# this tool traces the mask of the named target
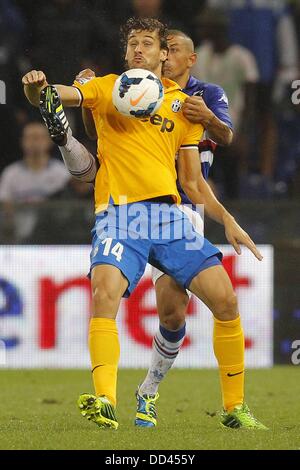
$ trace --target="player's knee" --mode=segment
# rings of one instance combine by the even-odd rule
[[[174,305],[170,308],[166,309],[166,307],[162,313],[161,311],[160,318],[160,322],[163,327],[169,330],[178,330],[184,325],[185,321],[185,316],[188,303],[188,301],[184,303],[180,303],[179,305]]]
[[[218,319],[224,321],[228,321],[232,320],[236,318],[238,314],[238,306],[237,297],[236,295],[233,291],[230,295],[225,295],[221,298],[218,301],[214,307],[213,312],[214,316]]]
[[[184,325],[185,321],[185,315],[181,313],[177,312],[173,313],[173,314],[163,318],[160,322],[165,329],[173,331],[178,330]]]
[[[118,295],[118,292],[114,286],[108,287],[110,286],[102,285],[93,287],[92,291],[93,303],[94,304],[96,313],[103,311],[109,311],[114,310],[114,307],[119,304],[120,299],[120,295]]]

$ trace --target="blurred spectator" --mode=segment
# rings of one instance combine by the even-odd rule
[[[21,142],[21,146],[23,153],[23,159],[8,166],[2,173],[0,183],[0,202],[38,202],[44,200],[62,189],[66,184],[70,177],[63,163],[51,158],[50,155],[50,150],[52,143],[49,137],[46,127],[41,123],[30,123],[24,128]]]
[[[228,35],[228,21],[226,16],[220,10],[206,9],[198,18],[198,25],[200,34],[202,39],[201,46],[196,49],[198,60],[192,70],[193,75],[202,80],[215,83],[221,86],[226,92],[230,106],[230,112],[234,126],[236,132],[241,125],[242,116],[245,109],[245,104],[246,84],[258,83],[259,75],[257,65],[253,54],[247,49],[236,44],[232,44]],[[251,98],[246,101],[253,101],[253,93]],[[253,92],[253,86],[250,90]]]
[[[11,105],[16,105],[20,99],[22,92],[19,85],[19,77],[25,69],[28,69],[29,65],[26,61],[24,47],[26,43],[26,27],[24,19],[21,12],[13,0],[0,0],[0,79],[6,83],[7,102]]]
[[[298,46],[298,50],[299,52],[300,44],[300,4],[299,0],[290,0],[289,3],[291,7],[291,10],[293,14],[295,27],[296,27],[297,38]]]
[[[2,204],[4,212],[4,220],[7,231],[13,230],[17,230],[17,237],[20,241],[28,236],[34,227],[36,220],[36,213],[29,208],[23,210],[19,215],[18,219],[14,221],[13,217],[14,213],[14,203],[37,203],[45,200],[63,189],[71,177],[62,163],[50,157],[50,150],[52,143],[49,137],[46,127],[41,123],[30,123],[24,128],[21,143],[23,154],[22,160],[10,165],[3,171],[0,181],[0,201]]]
[[[32,243],[33,239],[35,243],[44,244],[72,244],[89,243],[89,236],[87,231],[87,227],[91,229],[91,221],[94,211],[93,184],[84,183],[71,177],[65,189],[55,196],[56,202],[45,209],[43,206],[37,213],[37,221],[33,230],[26,239],[26,243]],[[82,224],[73,223],[77,220],[82,220]],[[87,201],[91,201],[90,206],[83,203]],[[67,227],[72,227],[71,231],[65,229]],[[63,204],[59,204],[61,199]],[[83,204],[79,204],[82,200]]]
[[[21,75],[31,67],[44,69],[50,81],[71,83],[77,72],[84,68],[94,69],[97,75],[121,71],[123,67],[117,29],[130,15],[143,16],[158,16],[172,27],[188,31],[199,11],[201,23],[197,25],[198,40],[204,48],[199,50],[198,74],[200,79],[216,82],[224,87],[228,94],[232,115],[235,122],[235,142],[230,150],[218,148],[213,170],[215,179],[225,178],[225,194],[230,197],[237,197],[237,168],[239,163],[242,172],[241,195],[263,197],[272,193],[275,178],[275,194],[284,193],[284,188],[296,188],[294,171],[299,173],[298,160],[299,141],[298,137],[299,115],[298,109],[291,109],[289,95],[283,91],[296,75],[297,65],[297,46],[300,42],[300,0],[191,0],[183,5],[181,0],[74,0],[52,0],[48,2],[37,2],[33,0],[0,0],[0,79],[7,83],[7,105],[0,105],[0,145],[1,151],[0,172],[20,154],[19,135],[25,124],[39,118],[38,111],[26,103],[20,81]],[[230,43],[225,35],[226,24],[215,23],[214,30],[210,32],[212,46],[202,42],[210,26],[206,23],[204,6],[223,7],[227,13]],[[83,140],[84,134],[78,110],[70,110],[68,116],[72,121],[75,135]],[[67,197],[79,196],[71,183],[63,194]],[[274,158],[279,156],[274,170]],[[250,50],[256,59],[256,66],[252,55],[246,49]],[[288,12],[293,11],[294,22]],[[275,97],[278,113],[274,108]],[[241,47],[237,53],[237,44]]]
[[[1,151],[0,168],[0,174],[5,166],[16,160],[19,152],[19,145],[20,125],[23,118],[22,111],[25,104],[23,89],[20,83],[20,77],[30,68],[30,64],[26,56],[26,48],[28,33],[24,16],[16,1],[12,0],[0,0],[0,80],[5,83],[5,104],[0,103],[0,147]]]
[[[224,8],[229,12],[230,34],[231,39],[252,51],[256,59],[259,70],[261,83],[268,85],[273,84],[276,79],[281,81],[283,85],[288,83],[296,77],[298,68],[298,56],[297,43],[295,31],[295,24],[288,8],[286,0],[238,0],[206,0],[210,6]]]
[[[274,157],[276,153],[277,141],[277,130],[272,109],[272,99],[280,100],[285,88],[293,79],[297,78],[298,60],[297,42],[294,23],[289,11],[286,0],[207,0],[210,6],[226,8],[229,14],[230,26],[230,37],[236,42],[249,49],[254,55],[258,65],[260,76],[257,105],[258,135],[256,146],[259,151],[253,155],[253,169],[260,172],[263,177],[261,181],[262,188],[269,185],[274,175]],[[254,161],[258,155],[258,162]]]
[[[300,103],[292,102],[291,97],[291,88],[287,86],[286,93],[286,97],[283,98],[281,105],[277,107],[277,112],[276,114],[280,131],[280,135],[275,170],[275,183],[274,190],[277,197],[283,196],[287,194],[299,197],[300,193],[299,188],[300,166]]]
[[[14,60],[16,51],[20,52],[21,48],[22,40],[24,34],[25,28],[24,20],[19,10],[13,1],[7,0],[0,0],[0,62],[1,66],[9,62],[9,60]]]
[[[228,35],[228,24],[227,17],[219,10],[207,9],[202,12],[198,20],[199,30],[202,40],[201,46],[196,49],[198,59],[191,73],[202,80],[220,85],[225,91],[229,100],[229,107],[234,127],[234,141],[230,148],[219,148],[216,153],[216,157],[213,172],[216,182],[224,178],[225,197],[234,198],[238,196],[238,167],[246,171],[247,159],[247,148],[249,148],[251,135],[250,130],[254,127],[255,117],[254,107],[255,103],[255,85],[259,78],[258,71],[254,56],[244,47],[230,43]]]

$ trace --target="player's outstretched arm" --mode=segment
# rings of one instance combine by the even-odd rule
[[[45,88],[48,84],[45,74],[41,71],[32,70],[23,76],[22,81],[24,88],[24,92],[29,102],[34,106],[38,107],[40,99],[40,93],[43,88]],[[56,86],[59,94],[63,105],[67,107],[75,107],[80,105],[80,96],[75,88],[71,86],[57,85]]]
[[[91,110],[83,107],[82,110],[82,118],[86,134],[92,140],[97,140],[97,133],[94,120],[93,115]],[[78,73],[75,79],[75,81],[79,81],[79,83],[82,81],[86,82],[96,77],[95,73],[93,70],[89,69],[84,69]]]
[[[255,255],[258,260],[262,260],[263,257],[250,237],[239,225],[234,218],[217,199],[209,186],[203,177],[199,160],[198,149],[181,149],[179,153],[178,162],[178,177],[184,191],[194,204],[204,204],[205,212],[214,220],[224,225],[225,233],[227,240],[234,248],[237,253],[241,254],[240,244],[245,245]]]

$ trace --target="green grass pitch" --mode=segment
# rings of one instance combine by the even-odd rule
[[[104,449],[108,450],[133,449],[187,450],[202,449],[300,449],[300,367],[292,366],[277,366],[272,369],[262,370],[251,370],[247,372],[246,400],[252,411],[271,430],[265,431],[226,430],[220,427],[217,413],[220,408],[220,395],[217,370],[173,369],[161,385],[158,406],[158,427],[154,429],[136,429],[133,424],[135,412],[135,402],[134,393],[136,386],[144,376],[144,370],[120,370],[118,384],[118,417],[120,425],[117,431],[98,429],[96,425],[85,420],[80,414],[76,406],[78,394],[93,390],[89,371],[75,370],[0,370],[0,401],[1,405],[0,424],[0,449]]]

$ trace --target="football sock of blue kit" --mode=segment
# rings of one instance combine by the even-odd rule
[[[158,330],[153,339],[151,363],[146,378],[139,388],[139,393],[142,395],[156,395],[160,383],[163,379],[168,371],[172,366],[178,354],[180,348],[184,340],[186,328],[185,324],[178,330],[174,331],[168,330],[161,325]]]

